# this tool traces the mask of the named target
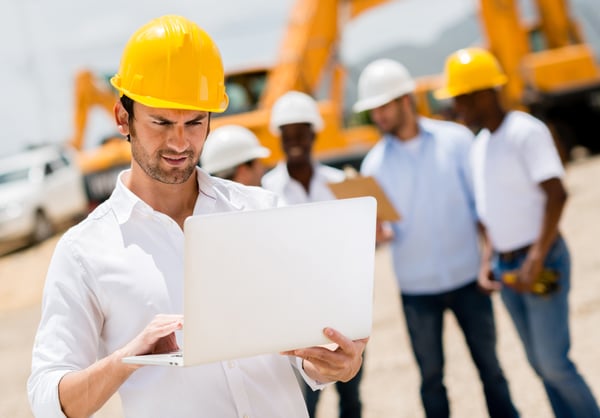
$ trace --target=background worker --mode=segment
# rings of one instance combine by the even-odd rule
[[[505,418],[519,416],[510,398],[508,386],[496,355],[496,334],[491,299],[477,288],[479,265],[478,233],[468,163],[468,157],[473,135],[467,128],[455,123],[424,118],[416,113],[414,97],[415,82],[403,64],[390,59],[379,59],[368,64],[360,74],[358,82],[358,100],[353,107],[356,112],[369,111],[372,120],[384,135],[369,152],[361,164],[361,174],[374,176],[402,216],[402,220],[390,224],[391,254],[411,344],[421,375],[421,398],[427,418],[449,417],[450,411],[446,390],[443,382],[444,358],[442,340],[444,312],[449,309],[456,317],[480,376],[490,417]]]
[[[330,328],[324,330],[325,336],[340,346],[334,352],[322,347],[304,348],[285,355],[272,354],[187,368],[129,365],[121,361],[126,356],[167,352],[179,347],[177,331],[183,328],[183,220],[194,214],[274,207],[277,197],[261,188],[249,187],[209,176],[197,166],[202,148],[210,128],[210,112],[224,112],[228,103],[220,54],[212,39],[194,23],[180,16],[167,15],[151,21],[136,31],[125,46],[118,73],[110,80],[121,96],[114,109],[115,121],[121,134],[130,138],[132,151],[131,168],[120,174],[113,194],[78,225],[66,232],[57,244],[45,282],[41,320],[34,344],[28,392],[35,417],[85,417],[93,415],[118,389],[126,417],[196,417],[200,415],[215,417],[308,417],[302,394],[293,371],[294,365],[310,385],[321,387],[319,383],[351,379],[359,369],[366,340],[352,341]]]
[[[290,91],[281,96],[274,104],[272,109],[269,126],[272,134],[280,138],[282,149],[285,155],[285,160],[279,163],[263,177],[262,183],[263,187],[274,192],[285,200],[286,204],[291,204],[336,199],[326,183],[343,181],[346,177],[343,171],[320,163],[313,160],[312,151],[316,136],[323,128],[323,121],[316,102],[313,98],[304,93],[296,91]]]
[[[212,131],[208,136],[204,145],[200,159],[200,164],[209,174],[250,186],[260,186],[262,177],[266,171],[261,159],[269,156],[271,152],[268,148],[261,146],[258,139],[253,132],[243,126],[235,125],[224,125]]]
[[[312,151],[316,136],[323,128],[323,122],[316,101],[308,95],[297,91],[290,91],[279,98],[273,106],[270,121],[270,129],[273,134],[279,136],[286,159],[264,175],[262,183],[263,187],[276,193],[288,204],[295,204],[336,199],[326,183],[343,181],[345,177],[344,171],[313,161]],[[339,382],[335,384],[339,397],[339,418],[360,418],[362,408],[359,387],[362,374],[362,367],[356,376],[348,382]],[[315,417],[318,400],[321,392],[305,386],[305,397],[310,418]]]
[[[445,87],[435,92],[438,98],[453,98],[455,110],[465,123],[479,131],[471,154],[477,213],[487,232],[487,250],[482,253],[482,268],[479,278],[482,287],[491,291],[501,289],[501,296],[523,343],[529,363],[541,379],[556,417],[600,417],[598,406],[589,388],[568,356],[570,344],[568,295],[570,287],[570,253],[558,227],[567,196],[563,182],[564,170],[550,131],[543,122],[524,112],[507,110],[503,107],[498,89],[508,81],[495,56],[480,47],[458,50],[447,58],[445,70]],[[539,295],[532,293],[532,286],[543,269],[550,269],[558,275],[558,289],[551,294]],[[504,275],[517,271],[517,283],[503,286],[500,281]]]

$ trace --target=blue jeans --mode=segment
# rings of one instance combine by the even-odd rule
[[[528,293],[519,293],[506,286],[501,291],[502,298],[523,344],[529,363],[542,381],[556,418],[600,418],[600,412],[592,393],[568,355],[570,346],[568,293],[570,288],[570,253],[563,238],[558,238],[549,251],[543,265],[559,273],[559,290],[543,297]],[[508,262],[503,262],[496,256],[493,261],[495,278],[501,277],[504,272],[518,269],[527,255],[523,255]]]
[[[362,406],[360,396],[359,388],[362,375],[362,366],[354,378],[347,382],[336,382],[335,384],[339,397],[339,418],[361,418]],[[305,399],[310,418],[314,418],[316,413],[316,406],[321,393],[320,390],[314,391],[307,385],[305,385]]]
[[[493,418],[510,418],[519,416],[510,396],[508,385],[496,355],[496,332],[491,299],[477,288],[476,281],[454,290],[438,294],[428,295],[401,295],[405,318],[414,354],[420,370],[421,378],[421,397],[427,418],[447,418],[449,414],[449,407],[446,390],[443,381],[444,359],[442,337],[444,310],[449,309],[453,312],[464,335],[473,360],[478,370],[483,387],[489,416]]]

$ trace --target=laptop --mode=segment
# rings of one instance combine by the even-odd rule
[[[187,218],[184,224],[184,315],[183,346],[181,352],[128,357],[122,360],[127,363],[181,366],[189,366],[246,357],[332,343],[322,333],[324,327],[333,327],[352,339],[365,338],[371,334],[377,201],[372,197],[359,197],[265,209],[197,215]]]

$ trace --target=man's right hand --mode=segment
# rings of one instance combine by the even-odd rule
[[[183,315],[165,314],[159,314],[146,326],[144,330],[125,346],[117,352],[120,357],[149,354],[158,354],[176,351],[179,349],[176,340],[175,331],[183,329]],[[130,365],[136,368],[142,367],[139,365]]]
[[[478,277],[478,286],[480,290],[486,294],[491,294],[495,291],[499,291],[502,287],[502,283],[499,281],[494,279],[493,273],[488,265],[483,265],[480,270]]]

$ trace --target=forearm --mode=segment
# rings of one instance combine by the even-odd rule
[[[558,235],[558,227],[567,198],[567,195],[561,183],[557,184],[546,184],[542,183],[542,187],[546,193],[547,198],[542,225],[538,238],[534,244],[533,250],[537,252],[540,258],[544,259],[550,248]]]
[[[490,239],[486,229],[479,221],[477,227],[479,233],[480,243],[480,264],[482,269],[488,269],[492,258],[493,252],[493,247]]]
[[[135,370],[133,366],[122,364],[120,352],[116,352],[85,369],[68,373],[61,379],[58,390],[61,407],[65,415],[70,418],[83,417],[89,417],[102,407]]]

